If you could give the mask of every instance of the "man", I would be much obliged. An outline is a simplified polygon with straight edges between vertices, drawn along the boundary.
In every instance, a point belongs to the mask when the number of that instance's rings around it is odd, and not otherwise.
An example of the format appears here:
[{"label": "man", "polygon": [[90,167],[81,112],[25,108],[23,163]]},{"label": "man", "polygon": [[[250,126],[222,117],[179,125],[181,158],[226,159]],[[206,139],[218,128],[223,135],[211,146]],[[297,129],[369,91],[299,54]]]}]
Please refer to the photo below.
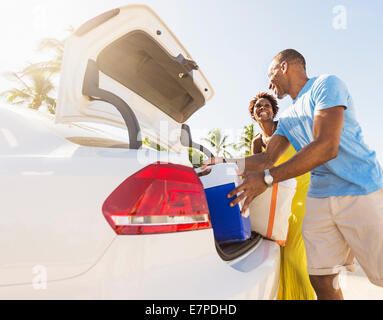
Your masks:
[{"label": "man", "polygon": [[[356,120],[352,99],[344,83],[334,75],[323,75],[309,79],[306,73],[306,65],[304,57],[296,50],[287,49],[275,56],[270,65],[268,74],[270,81],[269,86],[280,100],[288,94],[294,102],[280,117],[278,127],[268,144],[265,152],[242,159],[224,159],[214,158],[205,163],[203,167],[223,161],[236,162],[244,176],[244,182],[228,194],[229,199],[240,192],[238,197],[231,202],[232,207],[245,198],[242,213],[246,210],[253,199],[275,183],[298,176],[311,171],[311,181],[306,202],[306,212],[302,228],[302,234],[306,248],[308,271],[312,285],[319,299],[344,299],[341,290],[337,284],[338,274],[343,268],[352,271],[355,256],[372,283],[383,287],[383,182],[382,171],[374,152],[369,149],[363,140],[360,126]],[[297,152],[290,160],[276,167],[272,166],[292,143]]]}]

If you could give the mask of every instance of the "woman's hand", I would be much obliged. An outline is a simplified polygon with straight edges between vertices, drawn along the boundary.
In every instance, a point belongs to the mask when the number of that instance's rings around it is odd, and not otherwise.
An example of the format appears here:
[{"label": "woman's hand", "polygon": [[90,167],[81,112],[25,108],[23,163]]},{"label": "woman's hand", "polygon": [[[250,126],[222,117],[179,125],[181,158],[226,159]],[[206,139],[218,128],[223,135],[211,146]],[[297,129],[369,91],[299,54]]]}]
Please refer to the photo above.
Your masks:
[{"label": "woman's hand", "polygon": [[201,167],[201,170],[203,170],[207,168],[207,166],[212,165],[218,164],[220,163],[224,163],[224,158],[220,157],[213,157],[209,159],[204,162],[203,163]]},{"label": "woman's hand", "polygon": [[204,176],[210,173],[211,171],[211,169],[206,167],[220,163],[224,163],[224,158],[218,157],[213,157],[203,162],[203,163],[200,169],[201,170],[198,174],[198,176]]}]

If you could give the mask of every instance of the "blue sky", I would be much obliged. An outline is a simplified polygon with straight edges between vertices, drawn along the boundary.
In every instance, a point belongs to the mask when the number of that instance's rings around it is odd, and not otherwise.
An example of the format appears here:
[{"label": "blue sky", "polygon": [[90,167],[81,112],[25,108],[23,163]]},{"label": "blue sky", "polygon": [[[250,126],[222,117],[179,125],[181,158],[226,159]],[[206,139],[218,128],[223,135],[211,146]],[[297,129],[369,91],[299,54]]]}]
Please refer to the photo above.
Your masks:
[{"label": "blue sky", "polygon": [[[115,7],[133,3],[147,4],[160,16],[193,56],[215,90],[215,96],[204,108],[191,117],[188,122],[197,141],[201,133],[213,128],[219,128],[235,132],[251,122],[247,109],[249,100],[260,91],[268,89],[267,67],[272,57],[284,48],[295,48],[306,57],[309,77],[325,73],[335,74],[345,81],[353,97],[366,142],[376,151],[382,163],[383,155],[382,123],[383,113],[381,97],[383,65],[382,55],[383,49],[383,2],[378,0],[360,1],[340,1],[324,0],[320,1],[252,0],[154,0],[150,1],[90,0],[52,0],[46,1],[20,0],[6,1],[0,3],[0,33],[2,44],[0,54],[0,72],[16,69],[37,58],[34,50],[38,39],[48,36],[61,37],[65,35],[64,30],[70,25],[77,26],[100,13]],[[344,6],[346,17],[345,29],[335,29],[332,22],[340,15],[333,12],[334,6]],[[279,102],[282,111],[292,102],[288,96]],[[0,90],[6,89],[7,83],[0,79]]]}]

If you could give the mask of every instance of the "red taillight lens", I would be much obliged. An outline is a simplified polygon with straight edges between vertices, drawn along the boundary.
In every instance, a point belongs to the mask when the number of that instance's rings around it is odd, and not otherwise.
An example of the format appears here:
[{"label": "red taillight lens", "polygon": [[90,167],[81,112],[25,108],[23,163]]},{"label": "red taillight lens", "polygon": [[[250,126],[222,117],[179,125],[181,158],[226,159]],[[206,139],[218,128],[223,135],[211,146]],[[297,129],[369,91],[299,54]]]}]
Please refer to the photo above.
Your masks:
[{"label": "red taillight lens", "polygon": [[128,178],[114,190],[104,203],[102,209],[104,215],[117,234],[123,235],[134,234],[163,233],[184,231],[209,228],[211,227],[207,202],[202,184],[193,169],[185,166],[173,164],[157,162],[146,167]]}]

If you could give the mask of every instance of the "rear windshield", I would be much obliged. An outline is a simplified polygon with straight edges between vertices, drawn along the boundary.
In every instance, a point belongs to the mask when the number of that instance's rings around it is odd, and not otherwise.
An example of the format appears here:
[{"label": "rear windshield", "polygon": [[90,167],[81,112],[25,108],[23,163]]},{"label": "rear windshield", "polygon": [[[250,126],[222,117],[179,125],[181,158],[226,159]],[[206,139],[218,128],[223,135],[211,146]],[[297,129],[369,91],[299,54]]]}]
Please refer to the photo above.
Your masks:
[{"label": "rear windshield", "polygon": [[203,95],[193,81],[192,72],[188,72],[176,58],[169,55],[153,38],[143,31],[134,31],[113,42],[100,53],[97,60],[97,64],[100,70],[107,75],[136,93],[157,107],[176,121],[180,123],[184,122],[195,112],[205,104],[205,100]]}]

